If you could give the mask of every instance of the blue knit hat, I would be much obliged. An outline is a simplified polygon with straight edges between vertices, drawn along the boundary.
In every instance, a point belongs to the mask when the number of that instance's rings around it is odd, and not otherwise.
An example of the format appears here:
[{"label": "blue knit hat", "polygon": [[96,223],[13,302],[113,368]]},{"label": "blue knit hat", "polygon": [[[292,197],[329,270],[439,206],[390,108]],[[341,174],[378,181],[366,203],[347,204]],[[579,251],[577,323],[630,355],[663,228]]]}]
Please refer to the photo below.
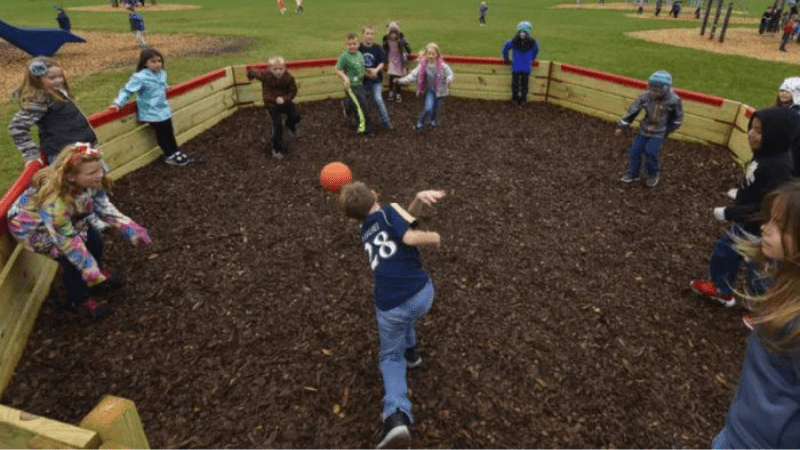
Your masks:
[{"label": "blue knit hat", "polygon": [[521,21],[517,26],[517,32],[521,31],[525,31],[528,35],[530,35],[532,28],[532,24],[528,21]]},{"label": "blue knit hat", "polygon": [[672,83],[672,76],[666,71],[662,70],[656,72],[652,74],[648,80],[648,89],[662,92],[666,94],[670,90]]}]

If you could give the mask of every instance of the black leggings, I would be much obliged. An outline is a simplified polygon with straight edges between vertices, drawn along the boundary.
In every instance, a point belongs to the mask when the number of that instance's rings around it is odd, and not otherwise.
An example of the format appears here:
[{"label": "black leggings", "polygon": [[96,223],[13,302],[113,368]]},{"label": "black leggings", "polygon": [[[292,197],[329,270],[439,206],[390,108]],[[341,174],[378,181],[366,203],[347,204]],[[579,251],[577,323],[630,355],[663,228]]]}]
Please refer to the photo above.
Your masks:
[{"label": "black leggings", "polygon": [[149,123],[155,132],[156,141],[166,157],[170,157],[179,150],[174,134],[173,124],[172,123],[171,118],[161,122],[149,122]]}]

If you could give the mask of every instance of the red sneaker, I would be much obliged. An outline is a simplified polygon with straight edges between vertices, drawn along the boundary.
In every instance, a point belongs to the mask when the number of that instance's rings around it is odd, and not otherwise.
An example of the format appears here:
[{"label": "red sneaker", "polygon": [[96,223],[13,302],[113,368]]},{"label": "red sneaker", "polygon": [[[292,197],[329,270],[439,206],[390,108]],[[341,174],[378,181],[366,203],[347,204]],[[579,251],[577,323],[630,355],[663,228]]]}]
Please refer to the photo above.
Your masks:
[{"label": "red sneaker", "polygon": [[67,315],[72,318],[95,320],[99,320],[109,316],[114,311],[106,305],[101,305],[94,298],[90,298],[77,307],[72,307],[67,310]]},{"label": "red sneaker", "polygon": [[727,307],[732,307],[736,304],[735,300],[731,294],[720,294],[715,283],[701,280],[692,280],[689,285],[693,291],[703,296],[716,301]]}]

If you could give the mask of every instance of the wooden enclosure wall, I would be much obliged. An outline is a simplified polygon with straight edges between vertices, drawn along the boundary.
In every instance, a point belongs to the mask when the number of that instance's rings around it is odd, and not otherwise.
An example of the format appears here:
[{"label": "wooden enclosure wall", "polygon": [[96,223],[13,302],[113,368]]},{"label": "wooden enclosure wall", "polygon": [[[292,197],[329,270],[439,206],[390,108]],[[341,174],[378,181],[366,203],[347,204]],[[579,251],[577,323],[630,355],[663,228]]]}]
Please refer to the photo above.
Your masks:
[{"label": "wooden enclosure wall", "polygon": [[[28,185],[31,177],[39,167],[35,164],[28,167],[0,201],[0,358],[0,395],[7,386],[21,356],[42,301],[46,297],[58,267],[50,258],[26,251],[7,233],[5,217],[9,206]],[[131,448],[146,448],[147,442],[132,404],[123,404],[126,400],[109,397],[97,407],[106,414],[113,410],[121,419],[112,423],[91,414],[77,427],[41,418],[26,417],[24,412],[0,406],[0,447],[92,447],[103,441],[105,446],[125,446]],[[646,86],[644,81],[556,62],[538,61],[530,78],[529,100],[548,102],[607,120],[616,121]],[[182,144],[211,127],[240,108],[263,105],[260,82],[247,79],[247,68],[262,68],[266,65],[249,65],[223,68],[171,88],[168,94],[173,111],[173,121],[178,142]],[[753,109],[740,103],[700,93],[676,89],[684,101],[685,123],[672,137],[728,147],[734,160],[740,163],[751,158],[746,132]],[[109,110],[91,116],[90,121],[96,129],[112,178],[117,179],[158,159],[162,154],[149,127],[136,121],[136,105],[132,103],[116,112]],[[456,75],[450,92],[457,97],[493,100],[510,100],[510,69],[498,58],[445,56]],[[287,67],[295,77],[298,85],[298,102],[344,97],[341,80],[334,73],[335,58],[287,62]],[[95,434],[84,432],[95,429]]]}]

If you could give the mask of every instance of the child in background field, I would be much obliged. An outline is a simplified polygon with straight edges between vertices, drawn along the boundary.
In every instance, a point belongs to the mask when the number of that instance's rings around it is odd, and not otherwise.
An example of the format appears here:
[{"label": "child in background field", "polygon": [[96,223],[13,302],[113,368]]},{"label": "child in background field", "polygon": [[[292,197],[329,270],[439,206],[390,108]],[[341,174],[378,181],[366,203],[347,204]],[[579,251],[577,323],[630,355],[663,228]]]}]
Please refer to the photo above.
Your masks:
[{"label": "child in background field", "polygon": [[621,179],[625,184],[640,180],[641,157],[644,153],[646,160],[646,169],[648,174],[647,187],[654,187],[658,184],[660,175],[660,168],[658,160],[659,151],[666,137],[682,125],[683,120],[682,101],[672,88],[672,77],[667,71],[656,71],[648,80],[648,90],[640,94],[617,124],[616,134],[620,134],[629,129],[630,125],[641,110],[645,109],[645,116],[641,123],[640,129],[629,150],[630,164],[628,169]]},{"label": "child in background field", "polygon": [[284,0],[277,0],[277,4],[280,12],[282,15],[286,13],[287,11],[286,5]]},{"label": "child in background field", "polygon": [[62,268],[63,281],[68,293],[67,312],[89,318],[102,318],[109,312],[89,296],[107,289],[121,288],[121,281],[102,268],[104,252],[101,233],[90,224],[87,217],[95,215],[118,230],[134,244],[150,244],[150,239],[147,230],[118,211],[110,202],[105,192],[111,182],[105,175],[102,165],[100,152],[84,142],[69,145],[59,154],[54,163],[37,173],[32,184],[12,205],[8,213],[8,227],[10,232],[26,249],[47,255],[57,260]]},{"label": "child in background field", "polygon": [[130,6],[128,9],[129,21],[131,31],[135,34],[136,42],[140,49],[148,48],[144,38],[145,26],[144,21],[141,15],[135,11],[134,7]]},{"label": "child in background field", "polygon": [[378,203],[378,194],[360,181],[343,186],[338,199],[339,206],[346,216],[361,221],[360,235],[374,276],[375,310],[380,342],[379,364],[383,377],[385,394],[382,411],[383,428],[377,448],[401,448],[411,438],[408,427],[413,421],[412,406],[407,393],[406,373],[408,368],[416,368],[423,360],[417,355],[417,341],[414,325],[432,306],[434,291],[429,274],[422,269],[417,246],[431,244],[440,245],[440,235],[435,232],[416,230],[417,221],[413,216],[420,212],[424,204],[431,205],[446,195],[443,191],[431,190],[418,192],[407,211],[395,203],[383,206]]},{"label": "child in background field", "polygon": [[670,13],[670,17],[671,16],[675,18],[678,18],[681,8],[680,1],[676,0],[674,1],[673,1]]},{"label": "child in background field", "polygon": [[373,101],[377,109],[384,128],[388,130],[394,129],[390,119],[382,97],[383,84],[382,83],[382,74],[386,61],[386,56],[383,50],[380,46],[374,45],[374,28],[371,26],[365,26],[362,31],[362,42],[359,47],[359,49],[365,61],[365,75],[363,81],[365,93],[369,100]]},{"label": "child in background field", "polygon": [[171,119],[172,113],[167,98],[167,74],[163,69],[164,63],[162,54],[153,48],[147,48],[141,51],[137,65],[136,71],[125,86],[119,92],[118,96],[112,104],[112,108],[118,110],[135,93],[137,97],[138,118],[142,122],[149,123],[154,130],[157,141],[164,154],[166,163],[171,165],[184,166],[196,160],[181,152],[175,139],[173,125]]},{"label": "child in background field", "polygon": [[297,93],[296,83],[294,77],[286,71],[284,58],[276,56],[269,59],[269,69],[248,69],[247,74],[248,80],[257,79],[262,82],[262,93],[264,104],[272,120],[272,156],[277,159],[282,159],[284,152],[282,131],[283,127],[282,116],[286,116],[286,126],[290,134],[290,138],[295,138],[297,134],[296,125],[300,122],[301,117],[297,110],[293,101]]},{"label": "child in background field", "polygon": [[346,94],[343,106],[345,116],[351,120],[358,119],[357,133],[367,135],[372,133],[369,115],[369,105],[363,83],[365,72],[365,61],[362,53],[358,51],[359,45],[358,39],[355,33],[348,33],[345,40],[346,50],[339,56],[335,68],[335,74],[343,80],[343,88]]},{"label": "child in background field", "polygon": [[[527,100],[530,73],[539,51],[538,42],[529,35],[532,29],[532,24],[526,20],[517,24],[517,31],[514,37],[506,42],[502,50],[502,55],[505,62],[512,65],[512,102],[520,106],[524,105]],[[513,50],[512,54],[513,58],[509,58],[509,50]]]},{"label": "child in background field", "polygon": [[403,86],[412,82],[417,82],[417,96],[424,95],[424,107],[423,111],[416,121],[414,126],[415,130],[420,131],[424,129],[426,119],[430,118],[430,129],[434,130],[438,123],[438,113],[445,97],[449,95],[449,87],[454,79],[454,74],[451,68],[444,62],[437,44],[429,43],[419,54],[419,64],[406,76],[396,81]]},{"label": "child in background field", "polygon": [[67,31],[71,31],[71,21],[66,13],[63,8],[57,6],[57,15],[56,19],[58,23],[60,29]]},{"label": "child in background field", "polygon": [[795,17],[793,14],[783,27],[783,34],[781,40],[781,44],[778,51],[786,52],[786,45],[791,39],[793,32],[794,34]]},{"label": "child in background field", "polygon": [[[758,216],[762,201],[768,193],[792,178],[791,159],[789,148],[800,129],[800,125],[794,112],[784,107],[772,107],[754,112],[749,125],[748,140],[753,153],[752,160],[746,165],[745,174],[741,180],[738,189],[729,193],[735,200],[734,206],[713,208],[714,217],[721,221],[731,220],[731,228],[715,244],[709,265],[709,273],[712,281],[694,280],[689,285],[694,291],[727,307],[735,306],[733,293],[742,257],[734,248],[734,241],[749,235],[757,237],[760,233],[761,217]],[[748,264],[747,290],[749,295],[759,295],[764,292],[763,283],[755,277],[755,265]]]},{"label": "child in background field", "polygon": [[765,224],[761,226],[763,236],[760,241],[741,242],[739,247],[746,256],[763,263],[773,281],[764,295],[747,297],[754,311],[755,330],[749,336],[738,385],[726,417],[726,424],[713,440],[710,448],[800,448],[800,279],[798,275],[800,266],[800,185],[796,181],[784,184],[767,196],[763,209]]},{"label": "child in background field", "polygon": [[407,56],[412,51],[410,46],[403,33],[399,29],[397,22],[392,22],[387,25],[388,32],[383,38],[383,49],[387,58],[387,71],[389,83],[389,92],[387,96],[387,100],[392,101],[401,102],[400,87],[395,81],[406,74]]},{"label": "child in background field", "polygon": [[301,14],[304,12],[303,1],[304,0],[296,0],[296,12],[297,14]]},{"label": "child in background field", "polygon": [[484,1],[480,3],[479,8],[479,25],[482,26],[486,26],[486,18],[489,7],[486,1]]},{"label": "child in background field", "polygon": [[765,31],[767,31],[769,21],[773,13],[773,7],[769,5],[763,14],[760,21],[759,30],[759,35],[763,35]]},{"label": "child in background field", "polygon": [[[23,83],[14,93],[14,98],[18,101],[20,109],[13,117],[8,128],[15,147],[21,152],[26,165],[41,158],[41,153],[45,154],[44,164],[53,162],[61,150],[68,144],[76,142],[97,143],[97,137],[86,116],[73,101],[63,68],[53,59],[46,57],[37,57],[32,59],[26,68]],[[39,144],[38,148],[31,136],[30,130],[33,125],[38,127]]]}]

